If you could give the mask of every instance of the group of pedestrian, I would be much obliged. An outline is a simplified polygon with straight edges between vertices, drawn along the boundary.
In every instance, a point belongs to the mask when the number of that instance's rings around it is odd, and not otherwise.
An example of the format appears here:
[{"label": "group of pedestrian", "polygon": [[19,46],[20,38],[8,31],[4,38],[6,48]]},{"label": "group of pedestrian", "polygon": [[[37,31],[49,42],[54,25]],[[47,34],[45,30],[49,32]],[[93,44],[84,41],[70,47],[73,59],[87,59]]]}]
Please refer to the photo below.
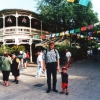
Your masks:
[{"label": "group of pedestrian", "polygon": [[16,83],[16,84],[20,83],[18,81],[18,76],[20,75],[19,72],[19,66],[20,62],[19,59],[14,55],[16,54],[12,54],[11,58],[8,53],[4,53],[3,57],[2,58],[2,62],[1,60],[2,64],[1,69],[3,77],[3,85],[5,86],[9,86],[10,85],[9,82],[9,76],[11,71],[12,73],[12,74],[14,77],[14,81],[12,81]]},{"label": "group of pedestrian", "polygon": [[[37,75],[34,77],[40,77],[41,72],[45,74],[46,77],[47,75],[47,87],[48,85],[46,93],[50,93],[51,89],[52,90],[57,93],[58,91],[56,87],[57,79],[57,70],[60,74],[61,73],[62,82],[61,86],[62,88],[62,92],[61,90],[60,94],[64,94],[64,93],[66,89],[66,94],[67,96],[69,92],[68,89],[68,78],[67,69],[70,64],[69,65],[70,56],[71,58],[71,54],[67,49],[66,52],[66,61],[67,61],[65,66],[62,66],[62,72],[60,69],[60,57],[59,53],[55,47],[55,43],[53,42],[49,42],[48,45],[48,49],[44,50],[44,53],[42,50],[38,51],[37,64],[38,68]],[[8,86],[9,86],[9,76],[11,71],[12,73],[12,74],[14,77],[13,83],[14,81],[17,85],[19,83],[18,78],[19,74],[20,76],[19,70],[20,72],[20,60],[14,55],[16,54],[12,54],[11,58],[8,54],[9,53],[5,53],[3,57],[2,58],[2,64],[1,69],[3,76],[3,85]],[[51,74],[52,76],[52,81],[53,83],[51,87]],[[26,62],[26,57],[24,57],[23,60],[25,60],[24,62]],[[25,56],[27,55],[23,55]]]}]

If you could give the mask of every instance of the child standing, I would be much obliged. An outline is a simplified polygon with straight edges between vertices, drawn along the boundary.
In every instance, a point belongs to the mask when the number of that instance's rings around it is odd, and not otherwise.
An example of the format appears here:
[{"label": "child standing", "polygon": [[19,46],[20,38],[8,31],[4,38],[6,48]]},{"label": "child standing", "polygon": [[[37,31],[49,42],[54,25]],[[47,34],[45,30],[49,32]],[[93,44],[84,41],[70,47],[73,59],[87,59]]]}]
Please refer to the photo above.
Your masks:
[{"label": "child standing", "polygon": [[62,68],[62,72],[60,71],[61,72],[62,84],[62,92],[61,90],[60,94],[64,94],[64,93],[66,89],[66,95],[68,95],[68,78],[67,69],[64,65]]}]

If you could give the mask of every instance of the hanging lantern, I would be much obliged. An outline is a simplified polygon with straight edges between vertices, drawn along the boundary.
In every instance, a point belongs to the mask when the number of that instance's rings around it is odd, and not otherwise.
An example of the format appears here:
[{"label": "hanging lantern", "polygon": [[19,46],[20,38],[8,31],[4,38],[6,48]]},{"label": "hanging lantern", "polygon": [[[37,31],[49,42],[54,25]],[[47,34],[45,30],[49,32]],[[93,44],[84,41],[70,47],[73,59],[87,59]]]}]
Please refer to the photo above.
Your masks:
[{"label": "hanging lantern", "polygon": [[9,15],[9,19],[8,17],[7,22],[12,23],[12,21]]},{"label": "hanging lantern", "polygon": [[37,25],[38,23],[39,22],[34,22],[34,25]]},{"label": "hanging lantern", "polygon": [[26,19],[25,16],[22,20],[22,23],[26,23]]}]

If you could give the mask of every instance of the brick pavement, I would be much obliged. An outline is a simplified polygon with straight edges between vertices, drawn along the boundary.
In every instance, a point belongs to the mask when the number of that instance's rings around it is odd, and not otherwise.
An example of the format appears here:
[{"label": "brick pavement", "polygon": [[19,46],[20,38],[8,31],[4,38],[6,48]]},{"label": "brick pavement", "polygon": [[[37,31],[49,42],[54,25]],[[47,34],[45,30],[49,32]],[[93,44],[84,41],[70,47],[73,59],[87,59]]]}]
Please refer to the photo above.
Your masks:
[{"label": "brick pavement", "polygon": [[[36,72],[37,69],[36,64],[31,64],[30,67],[29,67],[23,71],[21,71],[21,75],[19,80],[19,84],[12,83],[13,77],[11,73],[10,76],[10,82],[11,86],[7,87],[3,86],[2,83],[2,75],[0,72],[0,100],[100,100],[100,61],[98,62],[94,62],[91,60],[88,59],[83,61],[73,63],[71,68],[68,68],[69,79],[69,94],[68,96],[64,94],[54,93],[52,90],[48,95],[46,92],[47,87],[46,82],[46,78],[42,73],[40,78],[35,78]],[[57,84],[57,88],[60,93],[61,89],[61,77],[59,73],[58,73],[57,77],[58,79]],[[39,87],[33,86],[37,84],[43,84],[43,86]]]}]

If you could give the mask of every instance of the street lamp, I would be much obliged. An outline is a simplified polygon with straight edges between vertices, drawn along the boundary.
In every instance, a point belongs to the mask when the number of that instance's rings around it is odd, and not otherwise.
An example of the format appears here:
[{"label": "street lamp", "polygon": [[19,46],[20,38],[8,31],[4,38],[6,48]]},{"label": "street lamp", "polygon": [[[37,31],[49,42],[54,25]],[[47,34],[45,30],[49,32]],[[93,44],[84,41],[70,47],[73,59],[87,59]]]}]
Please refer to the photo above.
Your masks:
[{"label": "street lamp", "polygon": [[[73,29],[74,25],[75,25],[75,21],[72,19],[74,18],[70,19],[69,23],[70,21],[69,26],[70,24],[69,29]],[[70,48],[71,46],[71,33],[70,35]]]},{"label": "street lamp", "polygon": [[42,20],[41,22],[41,37],[42,35]]}]

